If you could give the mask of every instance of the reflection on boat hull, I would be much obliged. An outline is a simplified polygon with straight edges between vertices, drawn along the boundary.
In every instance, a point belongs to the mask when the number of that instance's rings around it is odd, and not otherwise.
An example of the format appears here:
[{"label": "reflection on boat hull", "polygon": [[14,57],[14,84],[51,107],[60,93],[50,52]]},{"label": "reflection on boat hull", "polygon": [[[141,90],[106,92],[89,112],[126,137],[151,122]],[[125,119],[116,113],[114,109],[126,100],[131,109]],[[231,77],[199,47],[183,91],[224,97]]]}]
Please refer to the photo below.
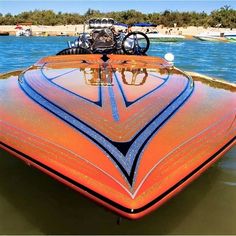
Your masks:
[{"label": "reflection on boat hull", "polygon": [[34,166],[84,195],[123,216],[132,219],[140,218],[154,210],[176,194],[198,176],[235,144],[236,126],[235,86],[228,84],[192,77],[161,58],[144,56],[110,55],[104,61],[100,55],[86,55],[56,56],[44,58],[18,76],[11,74],[0,76],[0,84],[1,94],[5,99],[1,106],[1,147],[17,156],[28,164]]}]

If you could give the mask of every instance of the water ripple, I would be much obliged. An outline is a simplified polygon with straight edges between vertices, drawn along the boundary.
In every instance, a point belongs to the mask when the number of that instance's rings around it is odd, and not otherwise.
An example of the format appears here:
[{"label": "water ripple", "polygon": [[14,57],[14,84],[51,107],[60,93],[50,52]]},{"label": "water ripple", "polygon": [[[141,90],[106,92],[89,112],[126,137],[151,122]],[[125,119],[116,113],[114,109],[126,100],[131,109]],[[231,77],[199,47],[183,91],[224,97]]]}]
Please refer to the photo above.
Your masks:
[{"label": "water ripple", "polygon": [[[206,42],[198,41],[189,41],[177,43],[152,43],[149,51],[149,55],[156,56],[163,56],[169,52],[174,53],[176,66],[181,68],[181,69],[193,71],[220,78],[236,83],[236,53],[231,53],[236,50],[236,43],[228,43]],[[59,51],[65,48],[68,40],[73,40],[75,37],[33,37],[29,38],[23,37],[13,37],[0,37],[0,50],[1,54],[0,63],[0,73],[6,72],[11,70],[20,69],[30,66],[42,57],[50,55],[54,55]]]}]

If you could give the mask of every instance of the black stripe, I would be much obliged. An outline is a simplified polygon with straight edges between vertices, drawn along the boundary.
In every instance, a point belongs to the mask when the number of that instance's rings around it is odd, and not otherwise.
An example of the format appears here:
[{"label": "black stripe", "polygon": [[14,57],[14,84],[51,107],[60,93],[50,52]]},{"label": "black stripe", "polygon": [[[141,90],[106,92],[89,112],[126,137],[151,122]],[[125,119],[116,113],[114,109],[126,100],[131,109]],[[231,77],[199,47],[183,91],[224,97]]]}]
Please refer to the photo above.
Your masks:
[{"label": "black stripe", "polygon": [[[107,141],[111,143],[115,147],[125,156],[131,146],[137,138],[153,121],[159,117],[174,103],[186,92],[188,88],[192,88],[192,89],[186,98],[182,102],[172,113],[172,114],[167,117],[155,130],[152,134],[158,131],[159,128],[172,117],[172,116],[188,99],[192,93],[194,88],[194,83],[192,86],[192,77],[187,77],[188,81],[184,88],[177,97],[176,97],[158,114],[149,121],[149,123],[140,130],[138,132],[133,138],[130,142],[121,143],[115,142],[111,140],[95,129],[87,124],[83,121],[67,111],[62,108],[39,93],[32,87],[28,83],[24,73],[19,81],[19,84],[22,89],[25,93],[25,94],[42,107],[43,107],[67,123],[83,134],[96,144],[105,152],[106,152],[117,165],[119,167],[131,187],[133,183],[133,177],[134,177],[137,164],[140,158],[140,155],[136,156],[131,168],[131,172],[127,174],[127,172],[121,163],[117,160],[115,156],[113,156],[109,150],[103,147],[104,146],[87,133],[76,126],[63,117],[58,115],[54,110],[48,108],[48,107],[36,100],[30,95],[28,90],[30,90],[38,96],[39,96],[46,100],[50,104],[54,106],[58,109],[65,113],[84,125],[91,129],[98,134]],[[142,146],[145,146],[147,142],[151,136],[149,136]],[[143,150],[139,150],[139,155],[141,152]]]},{"label": "black stripe", "polygon": [[103,201],[120,210],[129,214],[134,214],[139,213],[146,210],[152,206],[172,192],[178,187],[199,171],[205,166],[222,152],[230,145],[236,140],[236,137],[234,137],[226,144],[213,155],[194,170],[173,186],[155,199],[144,206],[140,208],[134,209],[130,209],[123,206],[113,201],[94,191],[62,174],[47,166],[41,163],[27,155],[13,148],[2,142],[0,142],[0,144],[7,148],[8,149],[20,155],[24,158],[29,160],[43,168],[48,171],[54,174],[70,183],[79,188],[85,191],[99,199]]}]

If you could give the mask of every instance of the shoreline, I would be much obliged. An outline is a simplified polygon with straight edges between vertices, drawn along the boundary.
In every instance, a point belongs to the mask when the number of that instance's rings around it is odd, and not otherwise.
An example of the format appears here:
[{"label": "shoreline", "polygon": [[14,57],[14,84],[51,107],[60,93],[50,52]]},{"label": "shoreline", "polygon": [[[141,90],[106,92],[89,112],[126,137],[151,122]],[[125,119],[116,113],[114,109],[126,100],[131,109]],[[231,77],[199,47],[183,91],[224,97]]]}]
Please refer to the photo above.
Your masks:
[{"label": "shoreline", "polygon": [[[61,25],[51,26],[39,25],[23,26],[23,28],[29,28],[32,30],[33,36],[59,36],[57,35],[66,36],[76,36],[83,32],[83,24],[78,24],[80,25]],[[215,28],[211,27],[205,28],[202,26],[198,27],[194,26],[182,27],[165,27],[161,25],[156,26],[158,27],[150,27],[149,30],[157,31],[162,34],[178,35],[182,35],[190,39],[199,34],[207,31],[214,32],[220,32],[222,33],[226,31],[236,31],[236,28],[231,29],[229,28]],[[9,32],[9,35],[16,35],[16,33],[17,29],[15,29],[16,25],[0,25],[0,33],[7,32]],[[137,30],[139,31],[146,32],[147,28],[137,27],[133,27],[133,30]],[[116,29],[119,30],[125,29],[126,28],[120,26],[116,26]]]}]

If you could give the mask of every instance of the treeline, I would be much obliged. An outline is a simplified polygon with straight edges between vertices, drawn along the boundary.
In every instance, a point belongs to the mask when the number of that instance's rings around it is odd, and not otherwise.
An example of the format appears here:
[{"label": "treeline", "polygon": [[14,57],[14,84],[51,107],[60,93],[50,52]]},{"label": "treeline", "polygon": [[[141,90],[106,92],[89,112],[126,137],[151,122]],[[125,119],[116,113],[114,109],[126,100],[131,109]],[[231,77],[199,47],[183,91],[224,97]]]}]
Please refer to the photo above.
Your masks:
[{"label": "treeline", "polygon": [[27,22],[30,22],[34,25],[51,25],[82,24],[86,20],[90,18],[97,17],[110,17],[114,19],[119,22],[129,24],[140,22],[149,22],[169,27],[173,27],[175,23],[179,27],[192,26],[219,27],[236,28],[236,11],[229,6],[225,6],[208,14],[204,12],[199,13],[197,12],[187,12],[169,11],[167,10],[161,13],[154,13],[146,14],[139,12],[135,10],[131,10],[116,12],[112,12],[104,13],[97,10],[88,9],[88,11],[83,15],[76,13],[64,13],[60,12],[56,13],[51,10],[36,10],[27,12],[23,12],[17,15],[13,15],[9,13],[4,15],[0,13],[0,25],[14,25]]}]

